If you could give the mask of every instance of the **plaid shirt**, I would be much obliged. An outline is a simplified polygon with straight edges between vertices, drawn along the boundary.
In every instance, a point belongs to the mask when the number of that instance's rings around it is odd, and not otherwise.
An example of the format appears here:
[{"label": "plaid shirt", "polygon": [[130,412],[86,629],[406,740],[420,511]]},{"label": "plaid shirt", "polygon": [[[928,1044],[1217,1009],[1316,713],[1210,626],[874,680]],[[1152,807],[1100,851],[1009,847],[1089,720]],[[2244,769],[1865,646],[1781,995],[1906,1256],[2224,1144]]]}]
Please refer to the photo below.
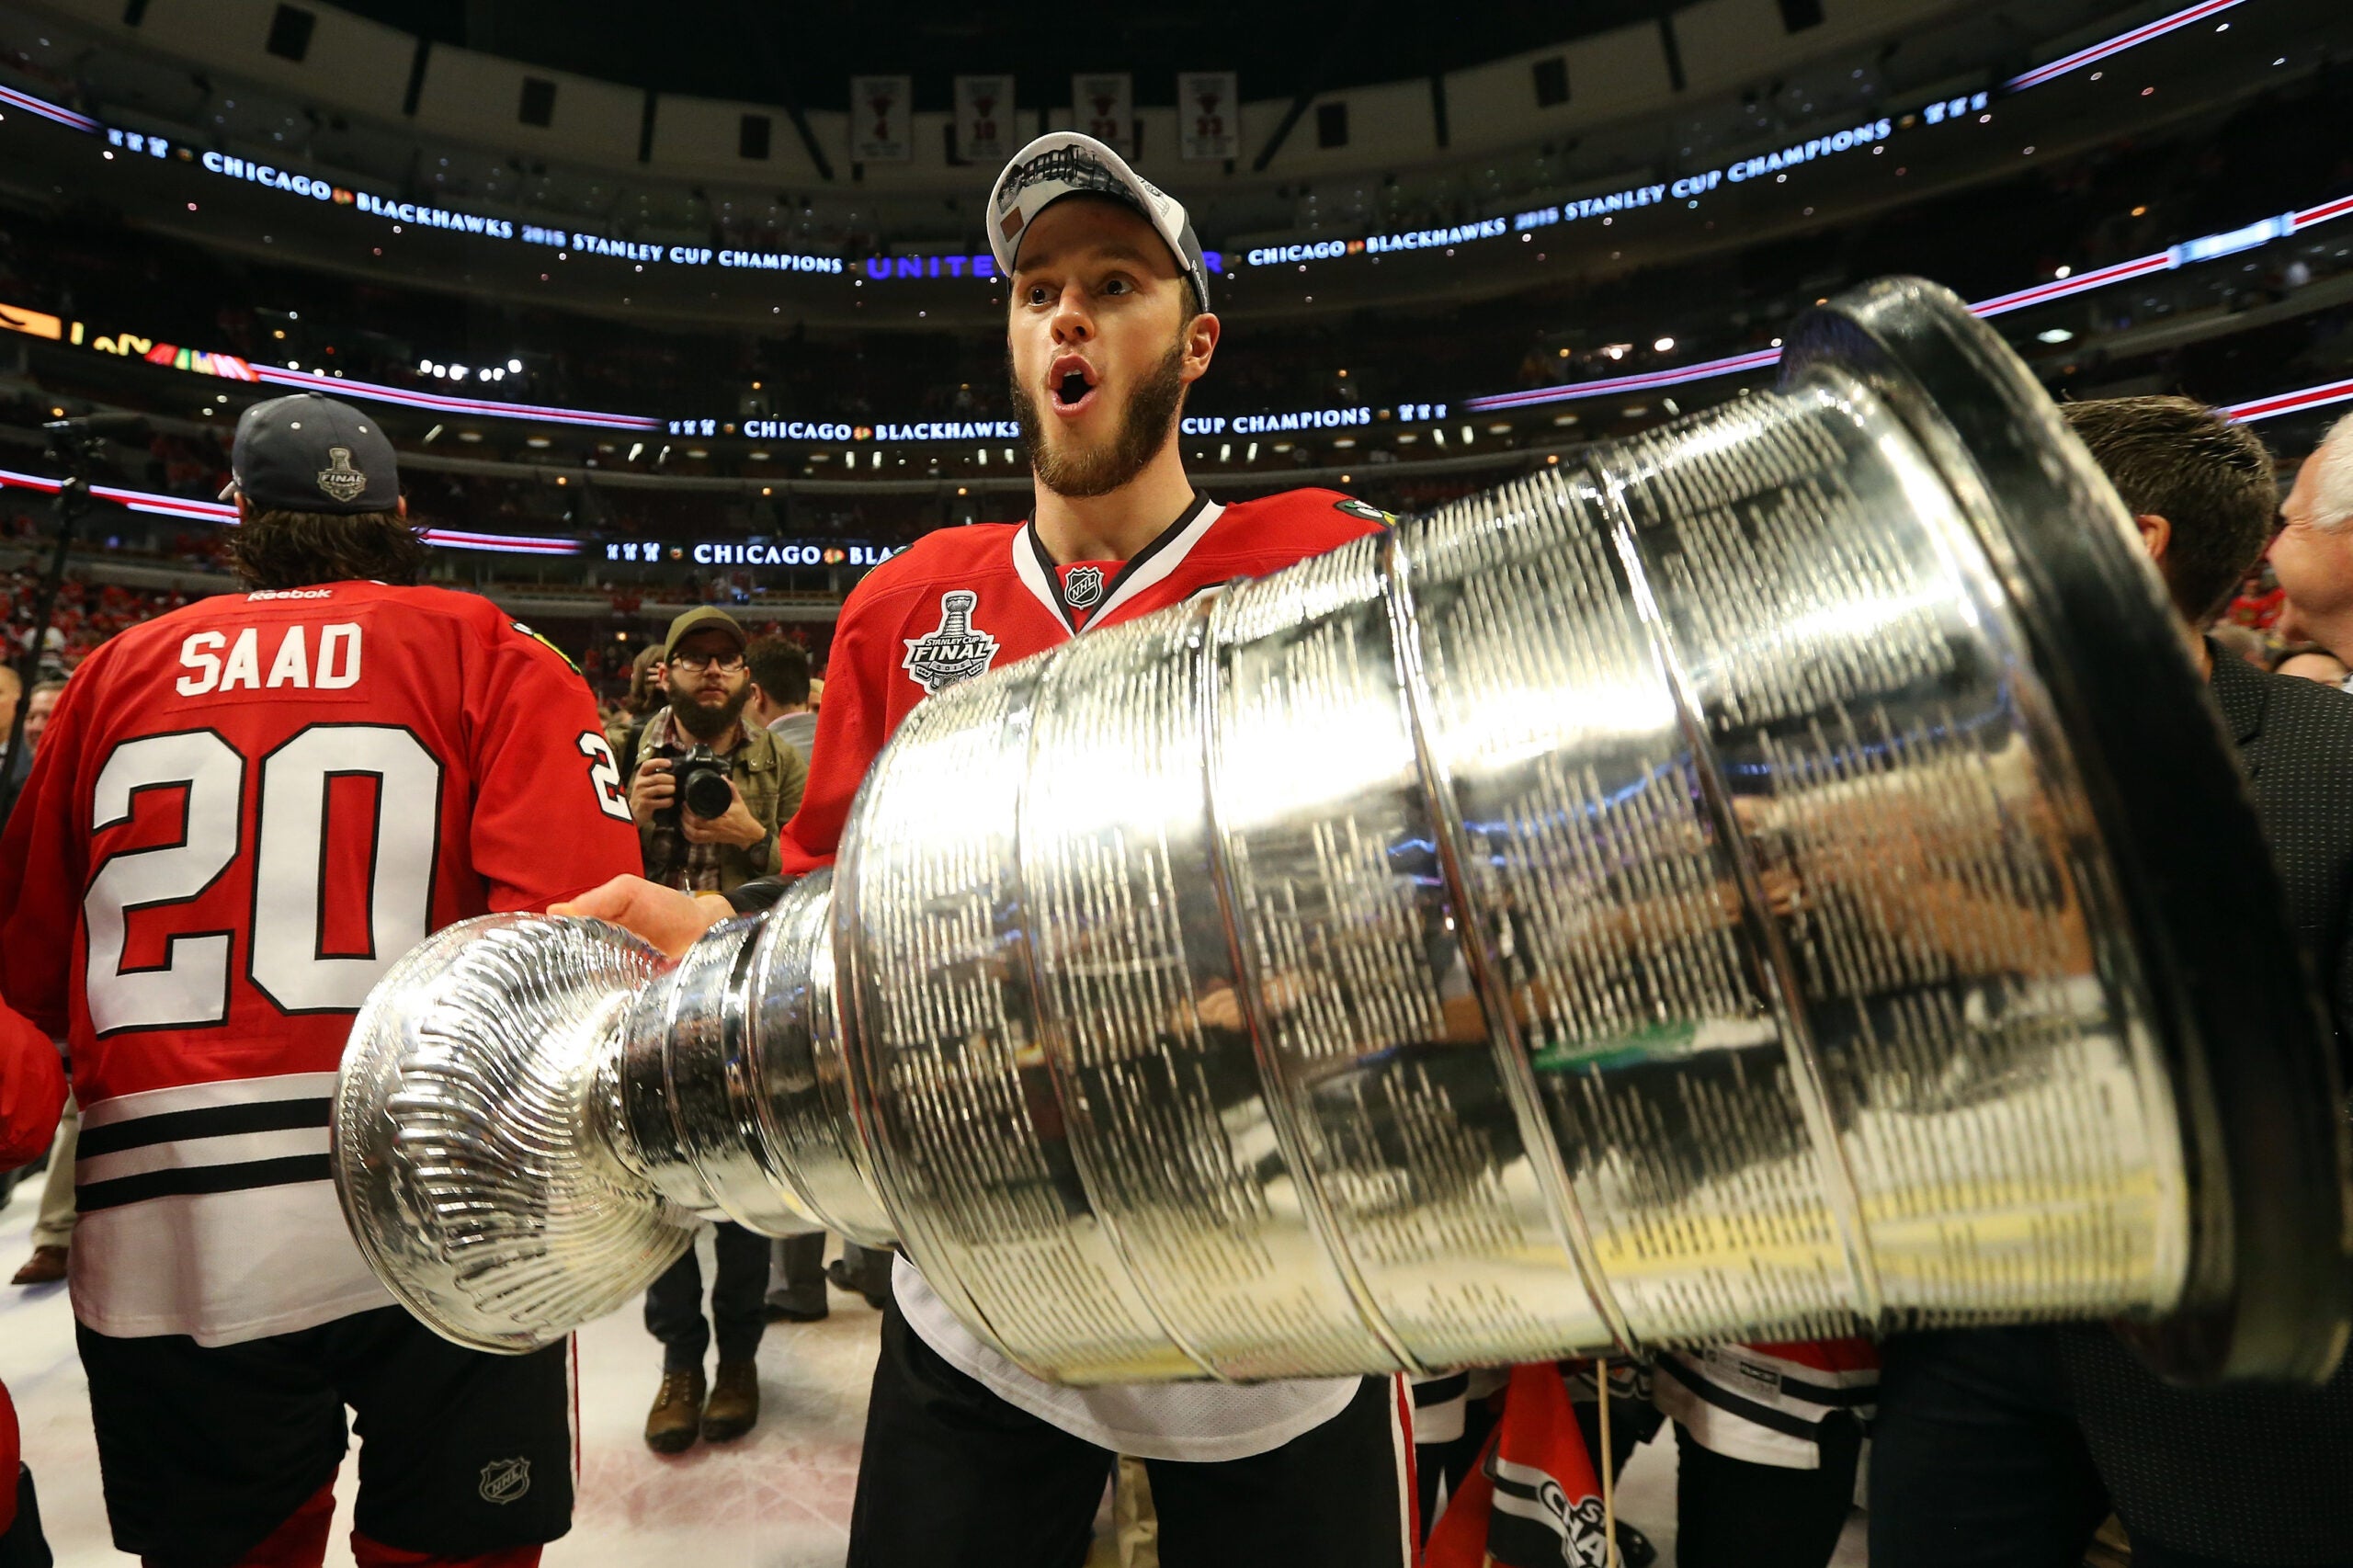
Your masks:
[{"label": "plaid shirt", "polygon": [[[688,840],[679,827],[655,826],[640,830],[648,881],[689,892],[721,892],[722,846],[716,843],[695,843]],[[663,755],[665,748],[681,754],[699,743],[676,726],[673,711],[665,707],[647,723],[641,740],[640,756]],[[741,751],[745,739],[739,734],[735,751]]]}]

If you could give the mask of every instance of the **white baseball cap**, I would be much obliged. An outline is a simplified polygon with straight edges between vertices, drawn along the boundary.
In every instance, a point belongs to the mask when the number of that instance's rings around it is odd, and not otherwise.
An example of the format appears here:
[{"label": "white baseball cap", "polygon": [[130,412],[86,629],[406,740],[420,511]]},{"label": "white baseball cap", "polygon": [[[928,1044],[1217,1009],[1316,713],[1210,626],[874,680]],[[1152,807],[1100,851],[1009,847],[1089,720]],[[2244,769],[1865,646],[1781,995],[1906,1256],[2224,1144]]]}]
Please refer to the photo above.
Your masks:
[{"label": "white baseball cap", "polygon": [[1108,145],[1079,132],[1059,131],[1038,138],[1015,154],[993,185],[989,206],[989,240],[999,272],[1009,277],[1014,272],[1021,237],[1040,211],[1064,196],[1086,194],[1108,197],[1125,203],[1143,216],[1167,244],[1195,292],[1200,310],[1210,309],[1207,265],[1184,206],[1137,174]]}]

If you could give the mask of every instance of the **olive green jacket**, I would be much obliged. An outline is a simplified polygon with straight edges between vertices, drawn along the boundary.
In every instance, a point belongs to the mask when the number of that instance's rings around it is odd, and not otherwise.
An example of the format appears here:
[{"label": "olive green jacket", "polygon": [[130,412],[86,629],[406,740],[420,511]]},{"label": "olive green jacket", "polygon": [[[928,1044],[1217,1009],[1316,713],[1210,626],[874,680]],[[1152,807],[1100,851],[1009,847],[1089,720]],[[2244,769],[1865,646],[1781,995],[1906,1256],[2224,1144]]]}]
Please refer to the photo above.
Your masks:
[{"label": "olive green jacket", "polygon": [[[745,724],[741,742],[723,756],[747,809],[767,831],[764,839],[755,846],[715,846],[719,858],[718,891],[723,892],[757,877],[775,874],[781,868],[777,832],[798,808],[808,779],[808,766],[796,749],[783,744],[763,727]],[[641,838],[649,879],[676,886],[676,874],[693,847],[676,830],[641,829]],[[655,711],[642,730],[636,757],[666,744],[683,750],[691,739],[674,730],[667,709]]]}]

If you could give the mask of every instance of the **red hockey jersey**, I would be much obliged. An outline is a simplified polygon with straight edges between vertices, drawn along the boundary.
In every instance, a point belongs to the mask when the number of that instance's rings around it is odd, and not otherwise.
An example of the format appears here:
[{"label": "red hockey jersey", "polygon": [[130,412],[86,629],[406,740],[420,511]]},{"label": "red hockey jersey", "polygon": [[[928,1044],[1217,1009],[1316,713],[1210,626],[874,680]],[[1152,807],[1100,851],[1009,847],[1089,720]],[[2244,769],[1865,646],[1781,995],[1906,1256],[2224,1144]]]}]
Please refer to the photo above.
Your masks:
[{"label": "red hockey jersey", "polygon": [[[5,1005],[0,1003],[0,1172],[29,1162],[51,1145],[67,1092],[61,1062],[52,1041]],[[6,1388],[0,1384],[0,1478],[16,1478],[21,1466],[17,1419]],[[0,1536],[5,1536],[14,1522],[19,1498],[13,1479],[0,1485]]]},{"label": "red hockey jersey", "polygon": [[0,845],[0,995],[68,1042],[82,1114],[71,1284],[80,1321],[112,1335],[186,1334],[216,1345],[295,1330],[390,1301],[349,1241],[327,1178],[327,1124],[334,1077],[353,1015],[390,964],[433,929],[484,912],[540,908],[641,866],[636,832],[589,692],[567,660],[484,598],[441,590],[352,582],[207,599],[122,633],[88,659],[67,686]]},{"label": "red hockey jersey", "polygon": [[862,579],[844,606],[832,646],[809,779],[801,806],[782,833],[782,870],[793,876],[830,862],[857,790],[870,762],[908,711],[926,696],[958,681],[1055,646],[1085,629],[1131,620],[1233,579],[1260,576],[1335,548],[1384,526],[1386,515],[1362,502],[1325,489],[1302,489],[1224,506],[1202,497],[1128,562],[1055,565],[1030,524],[977,526],[933,532]]},{"label": "red hockey jersey", "polygon": [[1851,1337],[1819,1341],[1729,1345],[1691,1351],[1665,1351],[1657,1360],[1653,1394],[1659,1408],[1688,1429],[1701,1447],[1728,1457],[1778,1468],[1817,1469],[1821,1466],[1820,1432],[1824,1423],[1843,1411],[1868,1427],[1874,1415],[1881,1368],[1877,1347],[1868,1340]]},{"label": "red hockey jersey", "polygon": [[[1378,509],[1328,490],[1300,490],[1224,507],[1200,498],[1127,562],[1053,563],[1029,523],[936,531],[868,575],[845,603],[833,645],[807,790],[781,840],[783,871],[797,875],[830,862],[862,776],[896,727],[923,698],[991,668],[1052,648],[1087,629],[1127,621],[1236,578],[1264,575],[1377,530],[1388,520]],[[935,1352],[1011,1403],[1096,1446],[1144,1458],[1214,1463],[1267,1451],[1331,1419],[1357,1395],[1361,1381],[1352,1378],[1258,1383],[1069,1388],[1043,1383],[976,1339],[902,1257],[894,1269],[894,1293],[910,1326]]]}]

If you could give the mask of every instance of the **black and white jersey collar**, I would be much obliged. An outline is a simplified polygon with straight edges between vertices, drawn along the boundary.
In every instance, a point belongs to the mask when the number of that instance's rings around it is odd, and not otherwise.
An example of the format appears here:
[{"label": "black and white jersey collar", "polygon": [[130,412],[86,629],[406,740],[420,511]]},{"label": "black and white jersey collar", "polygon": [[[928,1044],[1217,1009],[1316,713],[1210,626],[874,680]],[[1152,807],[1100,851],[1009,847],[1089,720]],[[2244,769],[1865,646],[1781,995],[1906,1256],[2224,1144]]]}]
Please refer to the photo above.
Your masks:
[{"label": "black and white jersey collar", "polygon": [[[1124,562],[1106,585],[1101,600],[1088,611],[1087,625],[1098,624],[1119,607],[1173,574],[1222,515],[1223,507],[1198,493],[1181,515],[1132,558]],[[1033,519],[1026,524],[1013,541],[1014,566],[1020,581],[1055,617],[1068,632],[1074,635],[1079,630],[1063,598],[1056,565],[1037,532]]]}]

